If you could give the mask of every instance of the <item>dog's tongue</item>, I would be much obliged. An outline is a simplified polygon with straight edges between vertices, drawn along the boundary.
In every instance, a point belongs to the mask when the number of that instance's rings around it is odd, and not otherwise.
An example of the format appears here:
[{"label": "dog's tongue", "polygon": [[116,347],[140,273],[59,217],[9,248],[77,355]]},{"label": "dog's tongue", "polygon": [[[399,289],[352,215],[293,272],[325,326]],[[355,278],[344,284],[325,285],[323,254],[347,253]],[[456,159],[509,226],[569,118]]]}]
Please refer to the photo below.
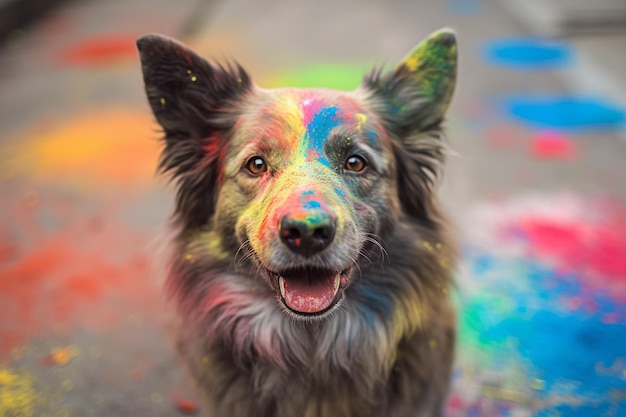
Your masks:
[{"label": "dog's tongue", "polygon": [[331,305],[338,291],[340,280],[340,274],[335,272],[302,271],[296,274],[289,274],[289,276],[281,276],[279,282],[281,293],[287,306],[295,311],[303,313],[317,313],[325,310]]}]

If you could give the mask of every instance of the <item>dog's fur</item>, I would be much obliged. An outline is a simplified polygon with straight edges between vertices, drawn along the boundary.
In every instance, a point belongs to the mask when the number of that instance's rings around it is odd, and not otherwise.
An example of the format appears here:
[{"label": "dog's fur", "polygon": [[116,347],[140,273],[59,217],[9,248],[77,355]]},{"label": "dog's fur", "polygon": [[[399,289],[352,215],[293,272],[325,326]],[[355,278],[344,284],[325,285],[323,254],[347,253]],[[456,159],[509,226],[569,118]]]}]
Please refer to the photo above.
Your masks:
[{"label": "dog's fur", "polygon": [[[456,75],[456,40],[452,33],[443,29],[427,38],[392,72],[373,71],[353,93],[316,89],[263,90],[255,85],[239,65],[214,66],[174,40],[151,34],[138,40],[147,95],[153,111],[165,134],[160,169],[171,174],[178,186],[174,221],[177,233],[167,287],[179,307],[178,347],[200,392],[207,415],[214,417],[298,417],[439,416],[447,393],[454,351],[455,319],[449,298],[455,254],[434,192],[445,153],[441,125],[453,91]],[[307,272],[310,284],[326,290],[324,278],[340,285],[329,307],[313,295],[301,302],[280,293],[279,283],[290,283],[292,271]],[[324,233],[324,248],[305,251],[286,233],[280,219],[297,217],[305,229],[321,218],[330,220],[331,233]]]}]

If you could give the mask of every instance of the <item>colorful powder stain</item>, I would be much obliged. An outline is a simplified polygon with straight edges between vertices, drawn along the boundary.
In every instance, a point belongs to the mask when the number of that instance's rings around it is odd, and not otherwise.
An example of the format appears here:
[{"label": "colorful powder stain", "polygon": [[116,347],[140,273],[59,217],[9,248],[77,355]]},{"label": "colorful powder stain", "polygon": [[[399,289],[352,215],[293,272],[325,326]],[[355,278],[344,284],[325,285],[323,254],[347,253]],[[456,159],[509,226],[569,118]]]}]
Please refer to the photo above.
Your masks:
[{"label": "colorful powder stain", "polygon": [[515,38],[511,39],[499,39],[488,42],[484,47],[483,55],[486,62],[492,65],[521,70],[542,70],[566,67],[572,63],[573,52],[571,47],[565,43],[554,41],[529,38]]},{"label": "colorful powder stain", "polygon": [[557,131],[548,130],[535,133],[531,139],[529,147],[530,154],[535,158],[539,159],[562,160],[571,160],[576,158],[579,153],[578,145],[573,140],[563,133]]},{"label": "colorful powder stain", "polygon": [[[97,217],[81,215],[69,204],[42,198],[39,205],[33,209],[16,204],[7,215],[11,220],[8,233],[1,238],[14,246],[15,255],[0,262],[0,357],[33,336],[44,337],[58,331],[65,331],[80,327],[103,330],[120,323],[128,315],[137,311],[149,311],[161,301],[158,282],[154,281],[156,274],[152,266],[154,260],[148,254],[147,245],[148,237],[116,219],[116,210],[104,207],[100,209],[102,215]],[[63,227],[49,232],[41,229],[37,221],[44,215],[58,218]],[[74,352],[70,350],[53,351],[55,365],[66,363]]]},{"label": "colorful powder stain", "polygon": [[148,113],[130,109],[115,109],[96,110],[76,116],[69,120],[50,125],[44,130],[31,130],[21,134],[1,150],[8,158],[0,167],[3,175],[31,177],[36,180],[88,185],[93,184],[129,185],[149,182],[153,178],[160,148],[157,140],[158,135],[151,117]]},{"label": "colorful powder stain", "polygon": [[34,379],[28,374],[21,373],[7,368],[0,368],[0,416],[13,417],[29,417],[34,415],[36,406],[38,401],[38,395],[34,386]]},{"label": "colorful powder stain", "polygon": [[[626,271],[626,206],[611,200],[596,200],[568,195],[550,197],[532,196],[479,205],[472,213],[464,259],[460,269],[461,299],[460,368],[480,370],[469,380],[461,376],[453,399],[467,409],[481,403],[481,397],[492,395],[494,389],[506,391],[520,403],[513,407],[547,416],[577,417],[597,415],[620,416],[626,413]],[[482,381],[481,393],[468,397],[466,385]],[[492,415],[512,415],[502,410]],[[484,415],[486,408],[479,408],[477,415]]]},{"label": "colorful powder stain", "polygon": [[137,51],[135,42],[139,35],[106,35],[94,38],[82,40],[78,43],[74,44],[59,52],[56,58],[57,63],[64,66],[100,66],[108,64],[115,63],[137,57]]},{"label": "colorful powder stain", "polygon": [[365,74],[366,74],[374,67],[369,65],[349,64],[316,64],[287,71],[265,81],[264,86],[271,88],[283,87],[287,86],[291,87],[304,88],[322,87],[346,91],[354,90],[361,82]]},{"label": "colorful powder stain", "polygon": [[556,129],[568,131],[585,131],[615,129],[623,129],[626,125],[626,114],[624,110],[616,105],[599,99],[589,97],[551,96],[540,96],[521,95],[509,97],[504,103],[506,111],[514,118],[521,121],[532,128],[541,128]]}]

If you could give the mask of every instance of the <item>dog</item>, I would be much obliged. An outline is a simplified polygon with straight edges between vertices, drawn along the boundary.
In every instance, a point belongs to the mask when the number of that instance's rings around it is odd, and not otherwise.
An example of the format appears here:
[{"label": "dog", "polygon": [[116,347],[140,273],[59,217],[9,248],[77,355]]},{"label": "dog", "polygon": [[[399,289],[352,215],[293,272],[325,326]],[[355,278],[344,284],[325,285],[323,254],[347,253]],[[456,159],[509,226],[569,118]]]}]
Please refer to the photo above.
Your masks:
[{"label": "dog", "polygon": [[269,90],[258,87],[239,64],[212,64],[175,40],[159,35],[146,35],[137,40],[148,101],[164,135],[159,168],[176,183],[173,254],[165,288],[177,307],[177,348],[200,394],[202,410],[210,417],[367,417],[440,416],[447,395],[454,355],[456,317],[450,298],[456,252],[449,226],[435,193],[447,150],[442,125],[455,85],[457,66],[456,35],[445,28],[427,37],[392,72],[375,68],[355,91],[286,88]]}]

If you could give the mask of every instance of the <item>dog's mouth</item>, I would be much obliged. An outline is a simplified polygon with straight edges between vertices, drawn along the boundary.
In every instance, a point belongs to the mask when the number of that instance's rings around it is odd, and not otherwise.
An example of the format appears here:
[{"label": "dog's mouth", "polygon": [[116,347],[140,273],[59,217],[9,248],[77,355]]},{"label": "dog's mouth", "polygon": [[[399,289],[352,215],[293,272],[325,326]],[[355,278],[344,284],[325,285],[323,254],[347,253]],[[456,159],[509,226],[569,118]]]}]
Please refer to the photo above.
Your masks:
[{"label": "dog's mouth", "polygon": [[329,310],[341,300],[343,290],[347,285],[352,269],[352,267],[342,271],[312,267],[290,269],[280,272],[267,271],[280,295],[280,299],[287,308],[293,312],[302,315],[319,315]]}]

